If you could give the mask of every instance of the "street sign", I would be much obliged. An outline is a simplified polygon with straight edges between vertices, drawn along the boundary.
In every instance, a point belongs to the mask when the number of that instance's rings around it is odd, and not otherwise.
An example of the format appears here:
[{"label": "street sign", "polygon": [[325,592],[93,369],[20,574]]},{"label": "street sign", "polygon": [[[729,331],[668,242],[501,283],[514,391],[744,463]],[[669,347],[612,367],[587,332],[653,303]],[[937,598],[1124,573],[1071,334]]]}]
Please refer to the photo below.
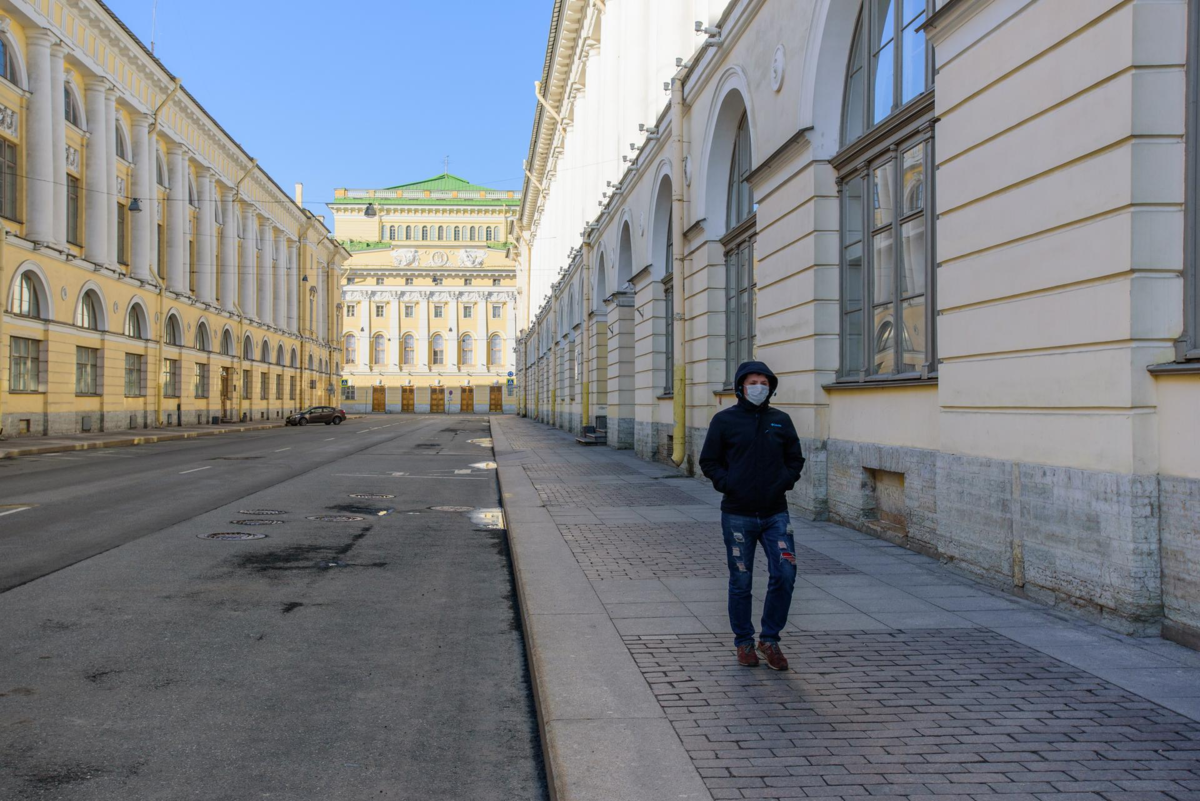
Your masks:
[{"label": "street sign", "polygon": [[507,385],[511,387],[514,386],[514,382],[515,383],[513,378],[508,378],[507,381]]},{"label": "street sign", "polygon": [[509,371],[506,375],[510,378],[514,377],[514,373],[513,371]]},{"label": "street sign", "polygon": [[344,378],[342,379],[341,380],[341,387],[345,387],[349,386],[349,380]]}]

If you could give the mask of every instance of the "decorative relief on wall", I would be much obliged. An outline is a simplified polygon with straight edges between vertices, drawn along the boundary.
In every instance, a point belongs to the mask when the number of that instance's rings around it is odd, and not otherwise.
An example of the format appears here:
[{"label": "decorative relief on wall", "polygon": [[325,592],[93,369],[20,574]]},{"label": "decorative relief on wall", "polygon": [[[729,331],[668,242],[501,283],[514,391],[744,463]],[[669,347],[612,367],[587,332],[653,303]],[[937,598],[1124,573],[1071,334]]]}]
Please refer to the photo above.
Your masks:
[{"label": "decorative relief on wall", "polygon": [[459,252],[459,257],[458,266],[466,268],[475,268],[481,266],[483,263],[485,255],[483,251],[471,249],[464,249]]},{"label": "decorative relief on wall", "polygon": [[401,267],[419,266],[419,252],[415,249],[398,249],[393,251],[392,258],[394,266]]},{"label": "decorative relief on wall", "polygon": [[123,177],[117,176],[117,193],[119,197],[124,197],[126,193],[126,182]]},{"label": "decorative relief on wall", "polygon": [[431,264],[436,267],[441,267],[446,265],[448,261],[448,257],[446,253],[442,251],[434,251],[431,256]]},{"label": "decorative relief on wall", "polygon": [[19,121],[18,112],[3,105],[0,105],[0,131],[14,138],[19,138]]},{"label": "decorative relief on wall", "polygon": [[775,50],[771,66],[771,84],[773,91],[777,92],[781,90],[786,63],[785,49],[782,43]]},{"label": "decorative relief on wall", "polygon": [[66,148],[66,165],[68,169],[78,170],[80,165],[80,151],[68,145]]}]

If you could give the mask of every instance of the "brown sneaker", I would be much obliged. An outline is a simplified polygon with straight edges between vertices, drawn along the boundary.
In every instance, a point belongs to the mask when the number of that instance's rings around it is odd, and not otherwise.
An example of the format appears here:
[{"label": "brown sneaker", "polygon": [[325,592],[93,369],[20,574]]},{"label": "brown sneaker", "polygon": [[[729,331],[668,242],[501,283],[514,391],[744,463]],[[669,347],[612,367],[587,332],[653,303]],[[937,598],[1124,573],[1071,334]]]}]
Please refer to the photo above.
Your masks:
[{"label": "brown sneaker", "polygon": [[737,647],[737,656],[739,665],[749,667],[757,667],[760,663],[752,644],[742,645]]},{"label": "brown sneaker", "polygon": [[757,649],[763,656],[769,668],[779,671],[787,671],[789,666],[786,658],[776,643],[765,641],[759,641]]}]

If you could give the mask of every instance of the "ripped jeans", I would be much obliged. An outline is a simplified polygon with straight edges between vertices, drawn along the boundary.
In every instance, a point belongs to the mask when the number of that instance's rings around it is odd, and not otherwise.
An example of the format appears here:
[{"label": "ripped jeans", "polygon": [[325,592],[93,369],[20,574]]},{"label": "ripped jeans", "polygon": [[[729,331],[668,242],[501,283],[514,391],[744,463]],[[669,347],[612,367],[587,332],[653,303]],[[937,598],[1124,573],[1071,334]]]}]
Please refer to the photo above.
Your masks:
[{"label": "ripped jeans", "polygon": [[788,532],[790,520],[788,513],[784,512],[764,518],[722,513],[722,526],[730,576],[729,585],[728,612],[736,646],[754,643],[755,632],[751,619],[753,566],[756,547],[761,542],[768,564],[769,577],[762,618],[760,640],[778,642],[780,633],[786,623],[796,576],[793,535]]}]

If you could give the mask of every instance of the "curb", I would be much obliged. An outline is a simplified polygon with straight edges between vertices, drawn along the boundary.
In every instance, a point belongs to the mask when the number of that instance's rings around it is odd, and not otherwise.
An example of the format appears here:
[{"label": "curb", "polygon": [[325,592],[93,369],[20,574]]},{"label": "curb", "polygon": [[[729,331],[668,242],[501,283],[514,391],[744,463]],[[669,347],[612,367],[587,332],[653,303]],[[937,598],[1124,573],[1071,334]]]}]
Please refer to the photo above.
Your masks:
[{"label": "curb", "polygon": [[281,422],[236,428],[222,428],[173,434],[167,433],[112,440],[100,440],[68,444],[37,446],[6,451],[0,454],[0,459],[8,459],[36,455],[108,448],[133,446],[219,435],[222,434],[265,430],[284,427]]}]

